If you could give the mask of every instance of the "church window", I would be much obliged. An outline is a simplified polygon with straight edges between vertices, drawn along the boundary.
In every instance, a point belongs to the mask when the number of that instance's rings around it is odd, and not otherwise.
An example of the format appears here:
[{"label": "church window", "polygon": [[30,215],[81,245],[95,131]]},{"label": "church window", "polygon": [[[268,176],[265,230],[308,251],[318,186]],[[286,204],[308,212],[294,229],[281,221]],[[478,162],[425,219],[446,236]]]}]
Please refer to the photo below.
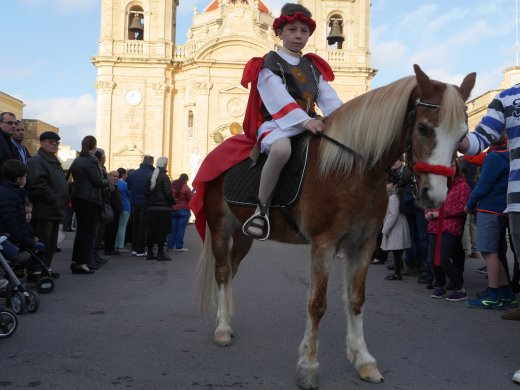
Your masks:
[{"label": "church window", "polygon": [[343,43],[345,39],[343,30],[344,26],[343,18],[339,15],[335,14],[330,17],[327,24],[327,43],[329,49],[342,49]]},{"label": "church window", "polygon": [[129,10],[128,17],[128,39],[133,40],[144,40],[144,13],[143,9],[139,6],[134,6]]},{"label": "church window", "polygon": [[188,119],[187,132],[186,136],[189,138],[192,138],[193,136],[193,129],[194,115],[192,110],[189,110],[188,113]]}]

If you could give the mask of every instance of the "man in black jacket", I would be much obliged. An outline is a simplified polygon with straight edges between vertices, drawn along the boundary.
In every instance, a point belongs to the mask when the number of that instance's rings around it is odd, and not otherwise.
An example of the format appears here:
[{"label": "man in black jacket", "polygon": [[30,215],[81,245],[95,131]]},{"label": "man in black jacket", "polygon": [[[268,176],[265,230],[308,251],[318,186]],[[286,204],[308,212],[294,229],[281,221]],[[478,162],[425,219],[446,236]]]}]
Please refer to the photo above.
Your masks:
[{"label": "man in black jacket", "polygon": [[[15,130],[16,122],[16,117],[13,113],[7,112],[2,112],[0,115],[0,168],[7,160],[15,158],[13,155],[13,146],[11,141],[11,137]],[[2,177],[0,172],[0,182]]]},{"label": "man in black jacket", "polygon": [[148,228],[147,215],[148,200],[146,196],[147,183],[154,170],[153,164],[155,159],[152,156],[146,155],[140,165],[139,169],[136,170],[127,178],[128,188],[131,194],[130,199],[132,210],[133,229],[132,254],[135,256],[142,257],[146,256],[145,250],[145,246]]},{"label": "man in black jacket", "polygon": [[48,131],[41,134],[40,141],[41,146],[36,155],[28,160],[28,176],[26,189],[28,193],[29,199],[33,205],[33,216],[31,221],[35,235],[46,247],[47,266],[50,266],[56,249],[59,225],[64,220],[68,206],[69,196],[68,188],[64,173],[60,162],[56,156],[58,149],[60,138],[58,134],[54,132]]}]

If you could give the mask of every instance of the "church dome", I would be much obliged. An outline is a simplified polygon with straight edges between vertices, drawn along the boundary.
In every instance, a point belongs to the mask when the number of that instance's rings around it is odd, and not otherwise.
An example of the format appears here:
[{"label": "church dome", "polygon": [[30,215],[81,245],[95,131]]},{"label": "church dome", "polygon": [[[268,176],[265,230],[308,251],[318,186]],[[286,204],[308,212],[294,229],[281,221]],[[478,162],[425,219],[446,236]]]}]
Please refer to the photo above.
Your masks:
[{"label": "church dome", "polygon": [[[208,6],[205,10],[206,11],[212,11],[218,9],[219,5],[219,1],[217,0],[213,0]],[[258,9],[262,12],[267,14],[271,13],[270,12],[266,5],[260,0],[258,0]],[[225,0],[223,1],[227,1],[228,4],[232,4],[242,2],[242,1],[248,4],[250,3],[254,3],[255,0]]]}]

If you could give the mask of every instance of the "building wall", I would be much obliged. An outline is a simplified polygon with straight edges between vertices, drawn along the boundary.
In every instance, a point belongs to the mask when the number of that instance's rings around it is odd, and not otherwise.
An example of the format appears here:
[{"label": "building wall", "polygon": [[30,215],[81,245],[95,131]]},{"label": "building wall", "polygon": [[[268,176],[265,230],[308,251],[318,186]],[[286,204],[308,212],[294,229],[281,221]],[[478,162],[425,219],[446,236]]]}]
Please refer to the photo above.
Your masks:
[{"label": "building wall", "polygon": [[26,105],[22,101],[0,91],[0,112],[9,112],[13,113],[16,117],[18,119],[22,118],[23,114],[23,107]]},{"label": "building wall", "polygon": [[[274,16],[261,11],[263,5],[252,0],[248,3],[224,1],[217,3],[207,0],[208,7],[199,12],[196,8],[185,45],[174,45],[177,0],[122,0],[117,2],[102,0],[101,27],[99,53],[91,60],[97,68],[97,124],[96,133],[99,145],[108,151],[107,161],[110,169],[137,167],[145,154],[170,157],[169,172],[175,177],[184,172],[193,177],[202,158],[226,138],[240,132],[249,93],[240,83],[244,66],[250,58],[264,55],[270,50],[276,50],[280,43],[272,28]],[[328,60],[335,71],[336,79],[333,84],[344,101],[369,90],[375,71],[370,65],[369,38],[369,0],[329,0],[299,0],[303,4],[311,9],[319,26],[309,43],[306,52],[314,52]],[[327,21],[333,14],[343,17],[345,42],[341,49],[329,47],[326,39],[328,32]],[[144,40],[128,39],[127,31],[130,11],[140,6],[144,14]],[[142,95],[138,102],[128,102],[127,93],[136,91]]]}]

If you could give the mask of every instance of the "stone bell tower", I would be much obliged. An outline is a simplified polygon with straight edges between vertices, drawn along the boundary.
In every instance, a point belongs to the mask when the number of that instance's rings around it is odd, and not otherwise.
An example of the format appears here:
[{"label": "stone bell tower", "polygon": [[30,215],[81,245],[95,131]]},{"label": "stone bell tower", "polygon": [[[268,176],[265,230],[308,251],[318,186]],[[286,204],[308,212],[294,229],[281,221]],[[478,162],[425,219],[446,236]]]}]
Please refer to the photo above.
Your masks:
[{"label": "stone bell tower", "polygon": [[297,2],[308,8],[312,13],[317,25],[316,30],[309,40],[305,50],[314,52],[328,61],[334,71],[336,78],[332,84],[344,101],[348,100],[370,90],[370,80],[374,77],[376,70],[370,64],[369,36],[370,28],[370,0],[300,0]]},{"label": "stone bell tower", "polygon": [[170,143],[170,129],[173,118],[172,105],[172,55],[175,41],[176,21],[176,11],[180,0],[101,0],[101,28],[99,42],[99,53],[91,59],[97,70],[96,86],[97,94],[96,135],[99,146],[107,151],[107,165],[113,170],[121,166],[129,168],[137,168],[145,153],[156,157],[169,155],[167,147]]}]

